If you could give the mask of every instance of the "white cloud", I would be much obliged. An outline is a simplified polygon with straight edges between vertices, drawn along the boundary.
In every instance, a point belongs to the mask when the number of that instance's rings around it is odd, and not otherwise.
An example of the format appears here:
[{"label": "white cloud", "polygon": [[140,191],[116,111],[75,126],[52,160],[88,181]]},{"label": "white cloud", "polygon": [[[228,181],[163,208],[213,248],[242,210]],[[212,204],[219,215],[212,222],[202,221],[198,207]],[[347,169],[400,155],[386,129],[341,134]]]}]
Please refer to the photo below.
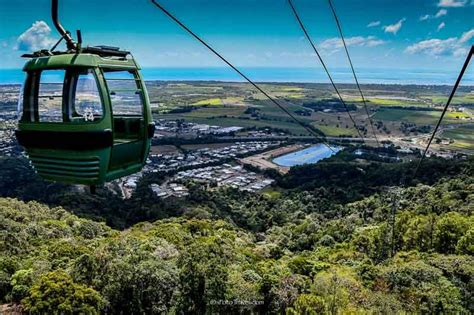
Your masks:
[{"label": "white cloud", "polygon": [[459,37],[453,37],[446,39],[432,39],[421,41],[409,46],[405,49],[405,53],[414,54],[423,54],[436,57],[443,56],[451,56],[458,57],[465,56],[468,50],[469,41],[471,41],[474,37],[474,29],[468,30],[470,31],[465,32]]},{"label": "white cloud", "polygon": [[369,28],[378,26],[382,23],[379,21],[374,21],[370,22],[367,26]]},{"label": "white cloud", "polygon": [[465,57],[468,53],[468,49],[466,48],[460,48],[456,49],[453,53],[453,56],[456,57]]},{"label": "white cloud", "polygon": [[435,18],[437,18],[447,15],[448,11],[445,9],[440,9],[435,16]]},{"label": "white cloud", "polygon": [[42,21],[36,21],[30,28],[23,33],[17,38],[17,42],[16,49],[23,51],[34,51],[48,48],[55,43],[55,40],[50,37],[51,29],[46,22]]},{"label": "white cloud", "polygon": [[459,41],[462,44],[466,43],[472,39],[473,37],[474,39],[474,29],[472,29],[468,31],[463,33]]},{"label": "white cloud", "polygon": [[421,21],[425,21],[431,19],[436,19],[444,16],[447,15],[448,11],[445,9],[440,9],[435,15],[431,15],[427,14],[422,16],[420,16],[419,20]]},{"label": "white cloud", "polygon": [[427,14],[420,17],[419,20],[421,21],[425,21],[431,19],[436,19],[444,16],[447,15],[448,11],[445,9],[440,9],[435,15],[431,15]]},{"label": "white cloud", "polygon": [[[373,36],[364,37],[362,36],[356,36],[354,37],[350,37],[345,39],[347,46],[368,47],[374,47],[382,45],[386,43],[386,42],[377,38]],[[336,52],[343,48],[343,42],[339,37],[335,37],[322,41],[319,46],[326,54],[331,54]]]},{"label": "white cloud", "polygon": [[440,0],[438,4],[438,7],[463,7],[467,4],[467,0]]},{"label": "white cloud", "polygon": [[384,26],[383,28],[386,33],[388,33],[397,34],[397,33],[401,28],[403,24],[403,23],[406,19],[407,18],[403,18],[396,23],[391,25]]},{"label": "white cloud", "polygon": [[419,19],[420,21],[424,21],[430,19],[431,17],[428,13],[427,15],[421,16]]},{"label": "white cloud", "polygon": [[444,40],[438,39],[432,39],[421,41],[412,45],[408,46],[405,50],[406,53],[413,54],[421,53],[434,56],[451,55],[454,51],[454,50],[458,48],[458,38],[449,38]]},{"label": "white cloud", "polygon": [[438,25],[437,30],[438,31],[439,31],[445,27],[447,25],[443,22],[442,22]]}]

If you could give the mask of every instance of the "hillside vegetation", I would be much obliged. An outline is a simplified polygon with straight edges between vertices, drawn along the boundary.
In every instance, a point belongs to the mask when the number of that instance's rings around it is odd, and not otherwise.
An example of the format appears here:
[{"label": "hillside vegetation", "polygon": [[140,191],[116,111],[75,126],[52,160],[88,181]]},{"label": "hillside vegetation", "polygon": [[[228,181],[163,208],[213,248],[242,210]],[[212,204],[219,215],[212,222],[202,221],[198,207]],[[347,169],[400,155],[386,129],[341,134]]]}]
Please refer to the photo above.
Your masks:
[{"label": "hillside vegetation", "polygon": [[[333,199],[339,192],[331,190],[333,186],[321,187],[316,183],[322,175],[313,169],[314,182],[306,180],[304,189],[296,179],[297,169],[280,181],[290,189],[271,197],[263,195],[241,194],[233,190],[218,190],[211,193],[199,185],[192,186],[190,199],[184,204],[177,204],[175,213],[167,205],[168,217],[154,222],[141,222],[123,230],[114,229],[104,224],[76,216],[60,207],[48,206],[34,201],[26,202],[11,198],[0,198],[0,300],[35,314],[88,314],[221,313],[250,313],[329,314],[362,312],[379,313],[474,313],[474,208],[474,178],[472,174],[472,161],[456,176],[446,176],[431,183],[401,188],[393,235],[390,227],[393,195],[386,190],[359,185],[352,195]],[[335,186],[339,179],[331,178]]]}]

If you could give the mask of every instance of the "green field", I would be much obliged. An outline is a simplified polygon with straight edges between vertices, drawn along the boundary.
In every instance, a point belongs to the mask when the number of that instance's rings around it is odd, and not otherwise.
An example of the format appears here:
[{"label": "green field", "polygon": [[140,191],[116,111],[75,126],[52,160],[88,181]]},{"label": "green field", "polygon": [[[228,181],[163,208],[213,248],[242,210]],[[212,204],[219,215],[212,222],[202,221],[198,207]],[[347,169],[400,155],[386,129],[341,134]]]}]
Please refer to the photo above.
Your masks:
[{"label": "green field", "polygon": [[240,104],[244,103],[244,97],[230,96],[229,97],[221,98],[210,98],[202,100],[197,101],[192,104],[194,106],[201,106],[208,105],[212,106],[231,105]]},{"label": "green field", "polygon": [[198,101],[192,104],[193,105],[199,106],[204,105],[223,105],[223,103],[221,99],[219,98],[211,98],[209,99]]},{"label": "green field", "polygon": [[453,129],[450,129],[443,132],[443,136],[445,136],[454,139],[465,140],[474,141],[474,125],[470,125],[468,126],[464,126]]},{"label": "green field", "polygon": [[[379,106],[404,106],[408,107],[419,106],[426,106],[426,103],[421,100],[406,99],[388,98],[390,97],[385,98],[381,97],[365,97],[366,101],[368,105]],[[354,102],[361,103],[363,102],[362,98],[358,97],[347,97],[346,95],[345,99],[350,102]]]},{"label": "green field", "polygon": [[[460,95],[462,96],[457,95],[452,99],[451,104],[455,105],[464,104],[474,104],[474,93],[466,93],[468,94]],[[429,99],[435,104],[443,104],[443,105],[447,102],[448,98],[448,96],[440,95],[435,95],[433,96],[427,95],[423,96],[420,96],[427,99]]]},{"label": "green field", "polygon": [[288,98],[297,99],[301,99],[305,97],[305,94],[299,93],[291,93],[293,94],[288,94],[287,96]]},{"label": "green field", "polygon": [[454,140],[454,143],[449,145],[460,149],[465,149],[474,150],[474,125],[469,125],[455,128],[454,129],[450,129],[443,131],[442,136],[444,138],[448,138]]},{"label": "green field", "polygon": [[[151,101],[154,106],[155,118],[172,119],[182,119],[191,122],[222,126],[267,127],[283,129],[295,135],[308,134],[303,128],[292,122],[291,118],[263,95],[247,84],[241,83],[209,82],[190,82],[188,83],[151,83],[149,87]],[[419,126],[434,125],[441,115],[441,105],[427,111],[406,109],[402,107],[428,107],[445,101],[450,89],[445,87],[408,86],[369,85],[362,87],[374,120],[379,122],[383,127],[383,133],[393,136],[405,135],[400,126],[400,122],[411,123]],[[310,113],[304,103],[338,98],[329,84],[261,83],[260,87],[303,122],[311,124],[329,136],[356,136],[357,132],[352,125],[347,113],[338,111],[328,112],[317,111]],[[357,103],[357,109],[352,114],[360,127],[364,127],[371,132],[358,90],[352,85],[340,84],[340,90],[345,101]],[[443,122],[445,124],[456,124],[469,123],[469,106],[466,112],[448,112]],[[453,104],[474,104],[474,95],[471,87],[460,87]],[[167,114],[171,109],[188,109],[190,105],[194,109],[189,112]],[[459,146],[462,139],[457,139]]]},{"label": "green field", "polygon": [[240,104],[244,103],[244,97],[240,97],[230,96],[232,97],[228,97],[221,99],[221,100],[223,104]]},{"label": "green field", "polygon": [[281,88],[282,91],[289,92],[299,92],[304,90],[303,88],[299,87],[285,87]]},{"label": "green field", "polygon": [[[420,101],[409,100],[395,99],[375,98],[370,98],[368,99],[369,103],[380,106],[404,106],[408,107],[419,106],[426,106],[427,104]],[[358,100],[362,101],[361,99]]]},{"label": "green field", "polygon": [[[400,109],[381,108],[377,112],[373,118],[377,120],[390,121],[401,121],[403,122],[414,123],[418,125],[432,125],[436,123],[440,116],[442,112],[433,110],[431,111],[420,111]],[[465,122],[460,118],[466,117],[470,117],[466,114],[461,112],[448,112],[445,116],[443,122],[446,123],[461,123]]]},{"label": "green field", "polygon": [[237,117],[243,114],[245,110],[245,107],[237,106],[222,106],[218,107],[205,107],[185,113],[181,114],[168,114],[160,115],[160,118],[171,119],[178,119],[185,118],[183,119],[192,118],[213,118],[227,116],[233,116]]},{"label": "green field", "polygon": [[331,136],[335,137],[342,136],[358,136],[357,131],[353,128],[339,128],[335,126],[334,126],[315,125],[316,128],[320,130],[327,136]]}]

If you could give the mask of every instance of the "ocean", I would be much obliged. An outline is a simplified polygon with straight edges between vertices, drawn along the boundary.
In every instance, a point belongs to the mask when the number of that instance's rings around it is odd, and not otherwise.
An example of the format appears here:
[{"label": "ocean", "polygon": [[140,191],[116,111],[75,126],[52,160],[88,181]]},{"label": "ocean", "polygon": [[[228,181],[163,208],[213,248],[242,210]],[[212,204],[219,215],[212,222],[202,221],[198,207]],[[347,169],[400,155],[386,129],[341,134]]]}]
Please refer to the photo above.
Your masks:
[{"label": "ocean", "polygon": [[[360,83],[367,84],[407,84],[430,85],[453,85],[457,77],[458,73],[454,71],[418,70],[394,69],[361,69],[357,72]],[[241,82],[243,81],[232,69],[215,67],[213,68],[144,68],[142,71],[145,80],[188,81],[218,81]],[[321,68],[284,68],[242,67],[241,70],[249,77],[255,81],[260,82],[289,82],[312,83],[329,83],[326,75]],[[24,75],[20,69],[0,69],[0,84],[21,84],[24,79]],[[349,69],[331,69],[331,73],[336,83],[354,83],[352,75]],[[474,77],[473,72],[468,70],[463,78],[462,85],[474,86]]]}]

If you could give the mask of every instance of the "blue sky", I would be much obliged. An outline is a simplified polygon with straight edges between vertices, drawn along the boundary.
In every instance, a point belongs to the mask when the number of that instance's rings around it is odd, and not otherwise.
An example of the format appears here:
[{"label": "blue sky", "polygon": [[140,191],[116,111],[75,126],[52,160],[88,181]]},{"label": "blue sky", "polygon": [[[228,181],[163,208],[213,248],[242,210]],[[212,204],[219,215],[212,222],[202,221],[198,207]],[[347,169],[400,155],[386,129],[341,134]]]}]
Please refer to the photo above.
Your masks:
[{"label": "blue sky", "polygon": [[[344,30],[356,68],[394,68],[411,69],[458,70],[464,60],[467,50],[474,42],[474,0],[333,0]],[[238,66],[255,67],[314,67],[318,65],[291,12],[286,0],[161,0],[162,4]],[[144,67],[213,67],[224,65],[146,0],[87,1],[83,0],[60,0],[60,17],[66,28],[73,32],[78,28],[82,30],[84,42],[91,45],[108,44],[131,50]],[[0,0],[0,68],[19,68],[24,63],[19,56],[28,50],[50,47],[59,36],[52,27],[49,0]],[[326,0],[293,0],[313,38],[330,67],[344,67],[348,64],[342,53],[335,23]]]}]

